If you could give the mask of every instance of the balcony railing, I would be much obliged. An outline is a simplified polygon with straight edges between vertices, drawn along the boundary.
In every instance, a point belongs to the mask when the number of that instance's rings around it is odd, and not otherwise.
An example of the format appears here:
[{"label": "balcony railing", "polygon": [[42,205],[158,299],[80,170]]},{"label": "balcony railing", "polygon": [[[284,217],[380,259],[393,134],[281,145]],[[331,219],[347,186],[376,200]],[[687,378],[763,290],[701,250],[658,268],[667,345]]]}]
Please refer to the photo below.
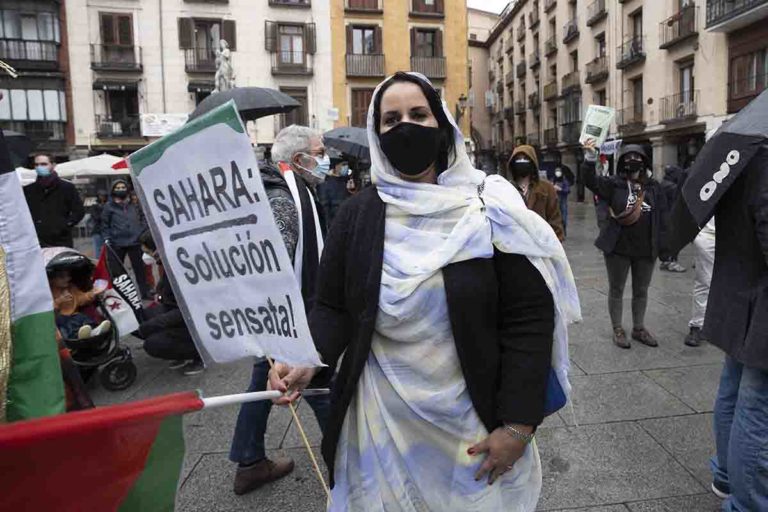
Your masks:
[{"label": "balcony railing", "polygon": [[626,134],[641,131],[645,128],[646,125],[643,105],[638,105],[636,106],[631,106],[622,110],[617,113],[617,125],[620,132]]},{"label": "balcony railing", "polygon": [[185,70],[188,72],[196,72],[215,73],[216,69],[216,58],[213,49],[209,48],[190,48],[184,50],[185,62]]},{"label": "balcony railing", "polygon": [[617,64],[617,69],[625,69],[637,63],[642,62],[646,59],[645,44],[643,36],[635,36],[626,40],[622,45],[618,47],[619,57]]},{"label": "balcony railing", "polygon": [[102,116],[96,115],[96,130],[98,138],[135,138],[141,136],[140,123],[140,119],[138,115],[133,115],[122,117],[116,117]]},{"label": "balcony railing", "polygon": [[540,51],[537,47],[529,56],[530,65],[530,69],[535,69],[541,64]]},{"label": "balcony railing", "polygon": [[545,101],[551,101],[557,99],[558,95],[558,87],[557,80],[555,79],[544,85],[543,92],[543,96]]},{"label": "balcony railing", "polygon": [[545,145],[550,146],[556,146],[558,142],[557,128],[548,128],[544,130],[544,141]]},{"label": "balcony railing", "polygon": [[532,146],[539,146],[540,144],[540,136],[538,132],[527,133],[527,144],[531,145]]},{"label": "balcony railing", "polygon": [[510,70],[510,71],[506,73],[505,79],[505,83],[509,84],[513,83],[515,78],[515,74],[514,71]]},{"label": "balcony railing", "polygon": [[567,44],[575,40],[579,36],[578,23],[577,18],[570,19],[564,26],[564,30],[563,43]]},{"label": "balcony railing", "polygon": [[595,59],[587,64],[586,68],[587,74],[585,80],[586,83],[591,84],[602,82],[608,78],[609,74],[608,60],[606,56],[602,56]]},{"label": "balcony railing", "polygon": [[529,13],[528,22],[529,20],[529,28],[533,29],[534,28],[539,25],[540,21],[540,15],[538,11],[533,11]]},{"label": "balcony railing", "polygon": [[526,27],[524,22],[524,18],[523,18],[520,23],[517,30],[516,34],[517,38],[517,41],[521,41],[525,38],[526,32]]},{"label": "balcony railing", "polygon": [[540,108],[541,104],[541,98],[539,92],[534,92],[528,95],[528,105],[529,109],[536,110]]},{"label": "balcony railing", "polygon": [[278,51],[272,53],[272,67],[271,71],[273,76],[288,75],[310,76],[313,75],[312,57],[308,52],[286,51]]},{"label": "balcony railing", "polygon": [[562,94],[566,94],[573,91],[581,89],[580,76],[579,71],[573,71],[563,76],[562,81]]},{"label": "balcony railing", "polygon": [[607,12],[605,2],[605,0],[595,0],[588,8],[587,20],[586,24],[590,27],[607,17]]},{"label": "balcony railing", "polygon": [[751,10],[768,4],[768,0],[707,0],[706,25],[708,29],[731,20],[744,14]]},{"label": "balcony railing", "polygon": [[552,35],[551,37],[544,41],[544,51],[546,56],[549,57],[557,53],[558,47],[556,36]]},{"label": "balcony railing", "polygon": [[15,131],[23,134],[30,138],[33,143],[37,146],[44,145],[51,143],[62,145],[65,141],[65,122],[41,121],[0,121],[0,128],[10,131]]},{"label": "balcony railing", "polygon": [[581,126],[583,122],[579,121],[572,122],[566,123],[562,125],[562,140],[567,144],[577,144],[581,133]]},{"label": "balcony railing", "polygon": [[142,71],[142,56],[141,47],[135,46],[127,46],[105,45],[91,44],[91,68],[95,70],[112,71]]},{"label": "balcony railing", "polygon": [[290,7],[307,8],[311,7],[311,0],[269,0],[269,5],[279,7]]},{"label": "balcony railing", "polygon": [[661,123],[668,123],[683,122],[697,117],[698,91],[689,91],[662,98],[661,105]]},{"label": "balcony railing", "polygon": [[557,0],[544,0],[544,11],[548,13],[551,9],[555,7],[557,3]]},{"label": "balcony railing", "polygon": [[424,75],[429,78],[446,78],[445,63],[445,57],[411,57],[411,69]]},{"label": "balcony railing", "polygon": [[518,63],[516,67],[516,77],[521,78],[525,77],[527,71],[527,67],[525,59],[523,59]]},{"label": "balcony railing", "polygon": [[698,13],[698,8],[694,5],[688,5],[671,17],[660,23],[660,49],[667,49],[683,41],[698,35],[698,27],[697,23]]},{"label": "balcony railing", "polygon": [[28,68],[43,69],[54,69],[58,68],[58,51],[59,47],[58,43],[51,41],[33,41],[17,39],[6,39],[4,38],[0,40],[0,59],[9,63],[20,69]]},{"label": "balcony railing", "polygon": [[381,1],[383,0],[345,0],[345,10],[349,12],[382,12]]},{"label": "balcony railing", "polygon": [[384,76],[384,55],[380,54],[346,54],[346,68],[347,76],[354,77],[379,77]]},{"label": "balcony railing", "polygon": [[525,115],[527,110],[526,105],[524,100],[516,100],[514,103],[514,111],[516,115]]}]

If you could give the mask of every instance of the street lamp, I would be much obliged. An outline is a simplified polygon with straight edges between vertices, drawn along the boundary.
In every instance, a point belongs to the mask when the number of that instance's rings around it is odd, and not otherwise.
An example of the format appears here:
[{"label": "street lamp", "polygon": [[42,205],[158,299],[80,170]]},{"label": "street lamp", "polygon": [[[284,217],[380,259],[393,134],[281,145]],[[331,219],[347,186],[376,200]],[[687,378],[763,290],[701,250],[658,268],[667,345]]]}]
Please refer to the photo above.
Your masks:
[{"label": "street lamp", "polygon": [[456,111],[455,115],[456,121],[458,124],[465,113],[467,107],[468,99],[462,92],[459,98],[456,107]]}]

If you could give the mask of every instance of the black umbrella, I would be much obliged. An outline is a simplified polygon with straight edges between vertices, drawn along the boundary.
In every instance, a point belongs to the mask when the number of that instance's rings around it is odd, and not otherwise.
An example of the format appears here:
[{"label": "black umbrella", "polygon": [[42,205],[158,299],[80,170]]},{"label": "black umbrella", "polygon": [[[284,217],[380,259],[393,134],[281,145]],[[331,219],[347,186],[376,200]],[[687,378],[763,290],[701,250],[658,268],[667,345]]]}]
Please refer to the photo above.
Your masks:
[{"label": "black umbrella", "polygon": [[682,193],[673,207],[669,243],[671,251],[675,252],[691,242],[701,229],[714,215],[717,204],[734,182],[750,164],[760,148],[768,139],[768,91],[765,91],[720,128],[699,153],[682,188]]},{"label": "black umbrella", "polygon": [[33,144],[29,137],[21,133],[7,130],[3,130],[3,133],[10,155],[11,164],[13,168],[23,166],[26,162],[33,149]]},{"label": "black umbrella", "polygon": [[367,132],[365,129],[356,127],[341,127],[329,131],[324,134],[323,139],[325,144],[338,150],[348,156],[357,160],[370,160],[370,153]]},{"label": "black umbrella", "polygon": [[234,100],[241,118],[245,121],[252,120],[276,114],[286,113],[302,105],[298,101],[284,93],[273,89],[257,87],[239,87],[226,91],[213,93],[203,100],[189,116],[190,120],[208,112],[230,100]]}]

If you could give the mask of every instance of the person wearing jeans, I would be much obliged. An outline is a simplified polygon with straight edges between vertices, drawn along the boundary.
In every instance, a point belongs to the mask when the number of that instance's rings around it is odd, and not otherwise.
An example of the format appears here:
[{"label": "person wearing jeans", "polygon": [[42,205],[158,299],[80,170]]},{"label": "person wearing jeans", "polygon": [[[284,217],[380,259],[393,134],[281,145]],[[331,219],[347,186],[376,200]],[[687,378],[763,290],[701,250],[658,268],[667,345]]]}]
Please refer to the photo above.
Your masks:
[{"label": "person wearing jeans", "polygon": [[613,343],[627,350],[632,347],[623,328],[623,295],[628,274],[632,273],[632,315],[633,323],[632,338],[647,346],[656,347],[658,343],[653,335],[646,329],[644,321],[647,305],[647,296],[657,258],[664,253],[665,235],[668,209],[665,195],[656,181],[649,177],[650,161],[644,149],[637,145],[626,145],[618,156],[617,176],[596,176],[597,151],[590,140],[585,146],[585,159],[582,169],[586,186],[606,203],[609,215],[600,232],[595,244],[604,254],[609,282],[609,296],[608,303],[613,329]]}]

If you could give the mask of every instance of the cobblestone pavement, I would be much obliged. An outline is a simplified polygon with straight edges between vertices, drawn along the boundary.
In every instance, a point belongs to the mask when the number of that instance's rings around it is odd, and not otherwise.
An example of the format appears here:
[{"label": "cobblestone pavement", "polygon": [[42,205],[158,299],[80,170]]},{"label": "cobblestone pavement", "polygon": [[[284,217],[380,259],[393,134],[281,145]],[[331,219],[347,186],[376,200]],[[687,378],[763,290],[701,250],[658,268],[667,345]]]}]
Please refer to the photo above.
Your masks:
[{"label": "cobblestone pavement", "polygon": [[[711,346],[691,348],[682,345],[689,317],[693,272],[673,274],[656,271],[651,289],[646,326],[659,337],[660,347],[655,349],[636,344],[629,352],[612,346],[607,309],[607,284],[602,256],[592,244],[597,232],[593,209],[588,205],[572,205],[569,237],[566,246],[578,282],[585,321],[571,328],[572,381],[574,388],[573,406],[548,419],[537,434],[544,471],[544,488],[538,508],[543,511],[644,512],[715,512],[720,503],[708,492],[710,477],[707,463],[713,447],[712,410],[723,353]],[[185,420],[187,450],[177,502],[177,511],[219,511],[310,512],[324,510],[324,496],[287,409],[273,409],[266,441],[270,455],[289,455],[296,460],[296,471],[286,478],[240,498],[232,493],[234,466],[227,457],[238,408],[230,407],[188,415]],[[115,403],[189,389],[200,389],[208,396],[243,391],[250,379],[249,364],[217,366],[196,377],[186,377],[167,369],[166,363],[151,359],[134,343],[139,377],[134,387],[114,394],[95,387],[93,393],[98,404]],[[310,409],[303,403],[298,410],[318,455],[319,430]],[[682,253],[680,262],[688,267],[692,262],[690,249]],[[626,300],[625,319],[629,320],[629,304]]]}]

